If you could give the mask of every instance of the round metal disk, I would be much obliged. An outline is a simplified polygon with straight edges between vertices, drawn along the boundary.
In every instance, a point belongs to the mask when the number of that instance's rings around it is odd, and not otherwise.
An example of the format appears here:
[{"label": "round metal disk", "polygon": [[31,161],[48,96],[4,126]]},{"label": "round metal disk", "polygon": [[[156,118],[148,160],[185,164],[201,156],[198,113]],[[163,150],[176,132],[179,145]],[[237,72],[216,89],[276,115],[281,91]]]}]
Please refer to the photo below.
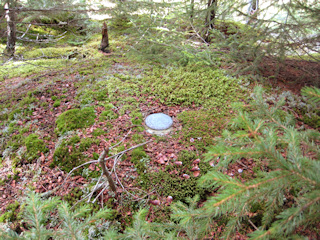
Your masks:
[{"label": "round metal disk", "polygon": [[155,130],[165,130],[171,127],[173,123],[173,122],[170,116],[167,115],[162,113],[155,113],[157,114],[152,114],[148,116],[145,120],[145,122],[147,126],[148,127]]}]

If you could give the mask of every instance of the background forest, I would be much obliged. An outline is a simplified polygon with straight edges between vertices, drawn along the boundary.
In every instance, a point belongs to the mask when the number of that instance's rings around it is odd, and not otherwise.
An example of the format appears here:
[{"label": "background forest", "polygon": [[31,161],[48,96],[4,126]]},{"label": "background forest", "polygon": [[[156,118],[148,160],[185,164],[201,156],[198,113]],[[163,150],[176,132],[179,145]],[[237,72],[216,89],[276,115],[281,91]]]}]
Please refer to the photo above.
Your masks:
[{"label": "background forest", "polygon": [[[320,163],[319,159],[320,97],[320,3],[316,0],[223,1],[213,0],[164,1],[34,0],[1,0],[0,21],[0,239],[320,239]],[[145,130],[144,120],[149,114],[162,112],[172,117],[173,125],[170,133],[163,135],[152,135]]]}]

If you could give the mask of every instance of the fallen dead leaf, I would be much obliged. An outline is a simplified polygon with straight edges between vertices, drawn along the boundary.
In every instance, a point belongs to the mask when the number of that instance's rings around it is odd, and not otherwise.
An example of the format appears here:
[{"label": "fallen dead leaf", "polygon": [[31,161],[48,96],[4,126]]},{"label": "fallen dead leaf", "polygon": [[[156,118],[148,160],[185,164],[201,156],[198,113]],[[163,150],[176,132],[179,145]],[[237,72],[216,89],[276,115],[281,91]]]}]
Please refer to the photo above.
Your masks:
[{"label": "fallen dead leaf", "polygon": [[197,159],[193,161],[193,164],[199,164],[200,163],[200,159]]},{"label": "fallen dead leaf", "polygon": [[153,205],[160,205],[161,204],[160,200],[152,200],[149,202]]},{"label": "fallen dead leaf", "polygon": [[191,171],[199,171],[201,169],[197,166],[196,166],[192,168]]},{"label": "fallen dead leaf", "polygon": [[198,177],[200,175],[200,171],[194,171],[193,173],[194,177]]},{"label": "fallen dead leaf", "polygon": [[187,174],[183,174],[182,177],[186,178],[184,179],[189,179],[191,177]]}]

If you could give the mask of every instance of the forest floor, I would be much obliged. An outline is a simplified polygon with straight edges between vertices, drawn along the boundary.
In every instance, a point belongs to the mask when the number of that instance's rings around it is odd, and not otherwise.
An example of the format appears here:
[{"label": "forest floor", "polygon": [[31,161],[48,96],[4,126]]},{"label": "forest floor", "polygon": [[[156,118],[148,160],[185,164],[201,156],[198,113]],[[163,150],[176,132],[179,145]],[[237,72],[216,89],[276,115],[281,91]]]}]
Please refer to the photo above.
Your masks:
[{"label": "forest floor", "polygon": [[[202,105],[194,103],[182,104],[168,104],[167,100],[169,96],[161,97],[154,93],[153,85],[141,86],[143,79],[153,71],[157,71],[154,66],[147,64],[138,64],[130,59],[114,53],[100,55],[99,59],[90,59],[68,65],[55,70],[51,69],[22,76],[9,77],[0,82],[0,104],[5,107],[0,109],[2,114],[0,129],[1,166],[0,173],[0,213],[8,212],[8,206],[16,201],[22,204],[21,199],[28,190],[43,193],[57,189],[51,196],[58,196],[74,204],[89,193],[102,172],[98,163],[88,164],[75,174],[68,176],[69,169],[65,168],[65,161],[71,161],[71,169],[85,162],[96,160],[105,148],[110,148],[108,157],[127,150],[122,157],[112,158],[105,163],[109,170],[113,169],[112,175],[117,187],[117,201],[110,189],[104,189],[102,194],[98,195],[101,190],[94,193],[91,199],[98,199],[93,206],[107,206],[118,210],[117,220],[124,226],[135,210],[141,207],[148,207],[149,211],[146,220],[150,222],[167,218],[172,195],[174,201],[181,199],[175,187],[187,181],[192,185],[196,179],[203,175],[213,164],[204,162],[205,148],[213,143],[213,138],[219,136],[234,113],[230,107],[222,108],[223,114],[215,117],[210,122],[212,111],[206,111]],[[267,88],[277,92],[290,91],[298,96],[302,87],[309,84],[319,86],[320,64],[302,60],[288,60],[281,66],[270,58],[260,68],[262,76],[269,80],[264,83]],[[87,107],[93,107],[95,114],[94,124],[68,132],[60,133],[57,129],[57,119],[65,111]],[[144,118],[150,114],[162,112],[174,118],[171,132],[164,136],[156,136],[145,131]],[[253,159],[246,159],[229,167],[226,174],[245,180],[255,177],[257,164]],[[31,159],[26,156],[28,145],[25,140],[32,134],[36,134],[46,147],[43,151],[35,150],[36,157]],[[165,177],[160,172],[167,172],[177,181],[167,189],[156,177]],[[252,83],[235,99],[247,103],[249,94],[256,83]],[[18,232],[25,230],[23,225],[15,223],[15,228]],[[141,177],[143,172],[147,174],[148,187]],[[142,143],[146,144],[130,152],[128,149]],[[238,233],[238,239],[246,239],[246,233]],[[302,125],[301,116],[297,113],[298,125]],[[218,237],[219,233],[215,232],[211,237]],[[188,158],[189,163],[185,163],[183,158]],[[249,228],[247,232],[255,230]]]}]

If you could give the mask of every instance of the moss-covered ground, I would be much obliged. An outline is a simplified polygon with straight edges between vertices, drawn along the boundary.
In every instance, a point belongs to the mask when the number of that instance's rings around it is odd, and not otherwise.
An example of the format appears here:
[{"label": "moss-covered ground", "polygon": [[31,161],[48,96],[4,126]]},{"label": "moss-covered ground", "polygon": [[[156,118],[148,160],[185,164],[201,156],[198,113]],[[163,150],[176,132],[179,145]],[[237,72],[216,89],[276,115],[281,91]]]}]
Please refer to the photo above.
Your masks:
[{"label": "moss-covered ground", "polygon": [[[22,61],[12,61],[1,66],[0,75],[0,153],[1,167],[6,170],[0,173],[0,195],[7,197],[0,207],[8,212],[0,217],[0,221],[17,221],[19,217],[16,212],[20,205],[12,200],[20,193],[10,188],[2,191],[4,185],[9,185],[23,189],[29,188],[38,192],[45,192],[62,183],[61,178],[74,168],[88,161],[97,160],[104,148],[110,148],[108,156],[118,154],[138,144],[149,141],[146,145],[124,153],[121,157],[108,160],[106,164],[107,168],[116,172],[120,197],[116,202],[111,192],[107,190],[99,197],[100,205],[105,204],[115,209],[123,222],[125,214],[147,205],[150,200],[159,199],[163,204],[168,196],[173,197],[173,201],[184,200],[197,194],[205,200],[207,193],[214,191],[197,186],[197,178],[213,167],[203,162],[203,155],[206,150],[228,125],[228,121],[233,115],[231,104],[237,101],[246,102],[251,88],[242,85],[244,77],[233,76],[224,69],[200,64],[169,64],[165,65],[149,61],[140,62],[126,55],[127,45],[122,36],[112,31],[110,35],[111,54],[105,54],[98,50],[100,35],[96,34],[83,44],[75,46],[66,42],[47,47],[31,46],[17,46],[17,54]],[[84,195],[84,182],[89,186],[94,186],[101,172],[99,164],[90,164],[74,172],[72,180],[67,183],[59,194],[69,201],[78,201],[80,193]],[[166,136],[151,135],[144,130],[144,119],[148,114],[163,112],[173,117],[172,131]],[[162,219],[169,216],[167,205],[155,206],[154,215]],[[77,190],[69,190],[78,186]],[[1,44],[0,50],[5,47]]]}]

